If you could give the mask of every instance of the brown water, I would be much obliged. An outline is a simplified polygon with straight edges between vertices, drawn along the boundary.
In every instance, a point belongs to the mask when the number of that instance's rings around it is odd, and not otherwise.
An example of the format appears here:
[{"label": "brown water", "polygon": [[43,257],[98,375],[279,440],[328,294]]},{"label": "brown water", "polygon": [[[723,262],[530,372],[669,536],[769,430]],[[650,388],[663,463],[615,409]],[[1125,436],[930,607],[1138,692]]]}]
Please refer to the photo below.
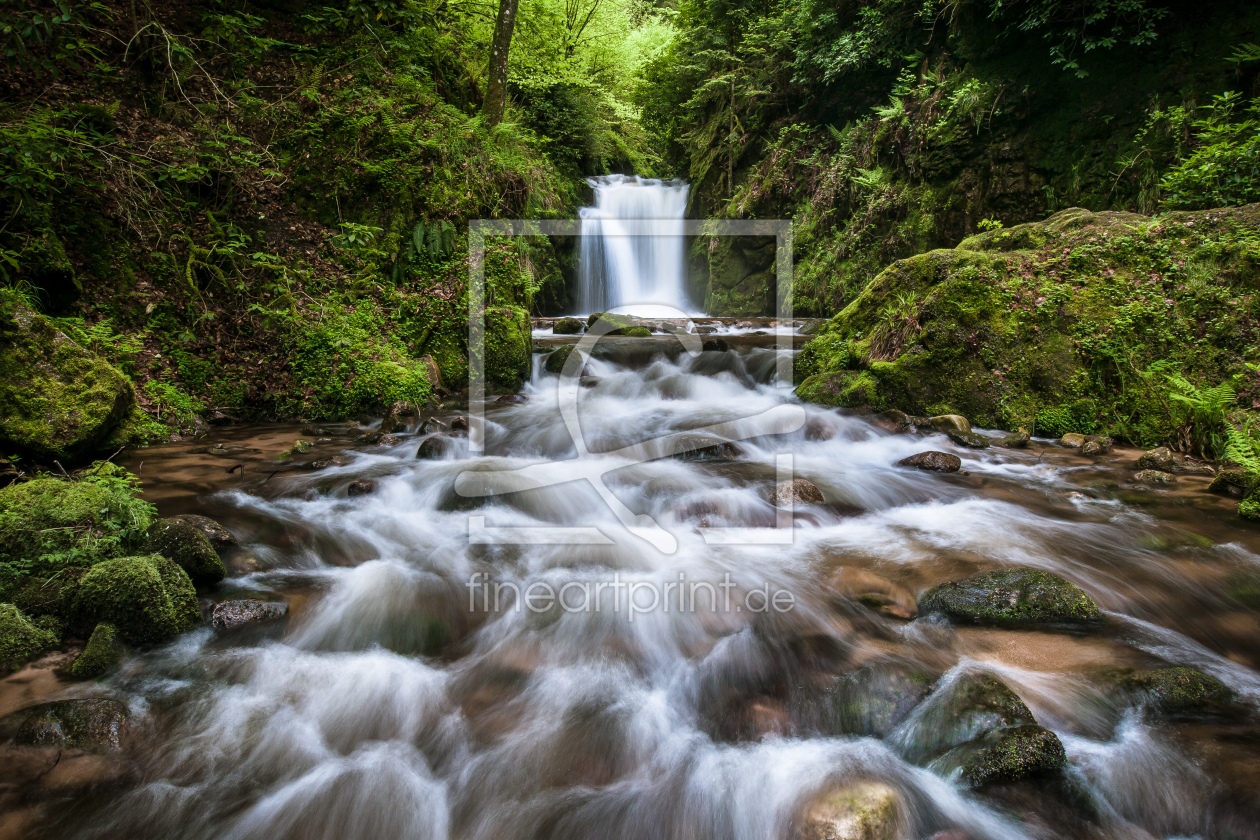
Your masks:
[{"label": "brown water", "polygon": [[[1135,490],[1131,449],[1092,459],[1040,440],[1027,450],[958,450],[941,436],[889,436],[861,417],[806,406],[805,429],[744,439],[735,461],[634,460],[622,454],[580,458],[557,412],[557,380],[537,366],[524,404],[491,407],[484,455],[471,456],[463,438],[444,461],[415,460],[419,433],[394,446],[365,446],[340,433],[282,464],[273,456],[307,434],[297,424],[218,428],[205,438],[127,454],[162,514],[202,512],[230,527],[243,546],[227,557],[232,577],[203,595],[211,601],[260,596],[289,602],[289,619],[265,630],[216,637],[207,629],[132,656],[102,684],[44,683],[22,695],[113,696],[127,701],[138,730],[123,759],[48,781],[17,780],[22,805],[0,828],[29,837],[312,838],[787,838],[803,806],[821,790],[862,779],[887,783],[902,799],[906,837],[1260,837],[1260,612],[1235,597],[1240,585],[1260,576],[1260,531],[1235,517],[1233,501],[1205,493],[1208,479],[1184,475],[1172,490]],[[580,391],[581,426],[588,448],[597,453],[723,420],[750,434],[757,413],[794,407],[790,387],[773,381],[773,355],[749,338],[733,353],[665,358],[613,352],[588,363],[599,384]],[[897,725],[878,726],[878,688],[911,671],[928,675],[942,696],[958,675],[980,670],[999,675],[1064,742],[1070,763],[1064,776],[969,791],[956,776],[918,756],[950,727],[925,703]],[[1047,568],[1082,586],[1109,615],[1105,627],[1086,633],[996,630],[904,617],[923,588],[975,572],[1014,565]],[[1171,721],[1127,708],[1107,692],[1108,669],[1191,664],[1237,690],[1245,712],[1234,717]],[[470,579],[509,585],[639,583],[641,599],[675,581],[721,584],[730,575],[734,609],[631,609],[626,591],[608,587],[594,597],[601,610],[521,609],[509,598],[486,612]],[[795,472],[822,487],[830,505],[797,508],[790,544],[716,544],[723,526],[774,526],[775,457],[791,453]],[[455,490],[461,472],[551,468],[566,482],[489,498],[464,498]],[[610,544],[482,544],[487,528],[598,527]],[[622,524],[582,475],[594,463],[617,500],[673,536],[677,549],[663,552]],[[959,453],[968,475],[941,476],[893,467],[899,458],[932,448]],[[750,591],[791,592],[791,610],[755,612]],[[871,714],[841,722],[830,712],[839,696],[855,696]],[[895,608],[879,611],[845,594],[876,592]],[[374,494],[349,497],[350,481],[375,480]],[[433,627],[443,626],[448,643],[436,648]]]}]

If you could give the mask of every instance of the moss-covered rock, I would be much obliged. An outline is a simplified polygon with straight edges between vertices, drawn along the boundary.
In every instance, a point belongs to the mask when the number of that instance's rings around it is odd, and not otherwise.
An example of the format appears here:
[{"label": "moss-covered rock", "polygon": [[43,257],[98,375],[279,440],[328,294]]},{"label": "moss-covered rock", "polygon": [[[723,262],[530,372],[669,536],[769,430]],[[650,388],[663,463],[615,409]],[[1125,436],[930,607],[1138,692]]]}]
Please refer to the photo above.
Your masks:
[{"label": "moss-covered rock", "polygon": [[[1254,341],[1248,319],[1260,303],[1260,267],[1249,256],[1260,244],[1260,205],[1153,217],[1070,209],[1039,223],[975,236],[951,250],[938,250],[897,261],[876,276],[855,299],[823,327],[798,358],[799,398],[839,407],[869,406],[918,414],[963,413],[980,426],[1003,428],[1025,427],[1039,435],[1098,434],[1151,445],[1169,440],[1181,418],[1141,373],[1157,363],[1207,385],[1243,372]],[[1205,313],[1227,312],[1206,334],[1202,326]],[[1103,378],[1102,370],[1116,371],[1122,385]],[[1127,347],[1125,358],[1114,357],[1115,346]]]},{"label": "moss-covered rock", "polygon": [[844,674],[828,692],[823,727],[824,735],[858,735],[884,737],[912,711],[930,692],[933,681],[932,676],[915,667],[898,665],[880,665],[866,667]]},{"label": "moss-covered rock", "polygon": [[553,322],[552,331],[554,335],[572,335],[582,333],[584,328],[582,323],[578,318],[566,317]]},{"label": "moss-covered rock", "polygon": [[1235,698],[1234,692],[1218,679],[1195,669],[1186,667],[1168,667],[1146,670],[1124,670],[1114,674],[1117,684],[1128,692],[1140,694],[1151,708],[1165,714],[1178,715],[1208,714],[1229,711]]},{"label": "moss-covered rock", "polygon": [[153,507],[139,498],[136,483],[122,470],[110,464],[102,464],[86,470],[87,477],[80,480],[41,478],[0,489],[0,577],[36,574],[50,575],[65,567],[84,567],[100,560],[133,552],[143,545],[146,531],[153,517]]},{"label": "moss-covered rock", "polygon": [[953,619],[974,623],[1004,626],[1068,625],[1088,625],[1103,621],[1102,613],[1092,599],[1075,585],[1054,574],[1040,570],[1022,568],[990,572],[933,587],[918,598],[921,613],[942,613]]},{"label": "moss-covered rock", "polygon": [[46,460],[74,461],[88,457],[126,416],[134,400],[133,388],[121,371],[76,344],[47,319],[19,305],[0,303],[0,445],[4,450]]},{"label": "moss-covered rock", "polygon": [[486,311],[484,340],[485,344],[485,375],[492,385],[514,392],[519,390],[529,372],[532,342],[529,317],[526,311],[518,307],[496,307]]},{"label": "moss-covered rock", "polygon": [[121,646],[117,629],[112,623],[102,622],[95,627],[89,640],[82,653],[74,660],[69,669],[71,676],[81,679],[86,679],[98,676],[114,666],[120,660]]},{"label": "moss-covered rock", "polygon": [[566,362],[574,349],[574,345],[563,345],[548,354],[543,364],[545,370],[550,373],[557,374],[561,373]]},{"label": "moss-covered rock", "polygon": [[152,523],[148,530],[149,550],[169,559],[182,568],[196,585],[213,584],[224,579],[227,570],[204,532],[191,524],[174,519],[163,519]]},{"label": "moss-covered rock", "polygon": [[1260,496],[1253,496],[1239,502],[1237,509],[1239,516],[1245,519],[1256,521],[1260,521]]},{"label": "moss-covered rock", "polygon": [[13,604],[0,604],[0,672],[6,672],[37,656],[44,651],[58,644],[59,639],[56,633],[36,625]]},{"label": "moss-covered rock", "polygon": [[1057,772],[1066,766],[1066,754],[1062,743],[1054,733],[1036,725],[1023,725],[995,731],[986,736],[979,749],[969,755],[962,767],[963,778],[972,786],[979,787],[992,782],[1018,780],[1027,777]]},{"label": "moss-covered rock", "polygon": [[182,514],[170,518],[168,521],[185,523],[196,528],[205,534],[216,551],[222,552],[238,545],[238,541],[230,531],[218,522],[206,516],[195,514]]},{"label": "moss-covered rock", "polygon": [[133,643],[163,641],[202,624],[195,589],[186,572],[165,557],[154,555],[117,558],[96,564],[86,572],[76,589],[68,617],[71,627],[84,632],[102,622],[114,623],[123,639]]},{"label": "moss-covered rock", "polygon": [[1246,497],[1253,491],[1256,481],[1252,475],[1243,470],[1232,469],[1230,470],[1223,470],[1215,476],[1208,488],[1209,492],[1240,498]]}]

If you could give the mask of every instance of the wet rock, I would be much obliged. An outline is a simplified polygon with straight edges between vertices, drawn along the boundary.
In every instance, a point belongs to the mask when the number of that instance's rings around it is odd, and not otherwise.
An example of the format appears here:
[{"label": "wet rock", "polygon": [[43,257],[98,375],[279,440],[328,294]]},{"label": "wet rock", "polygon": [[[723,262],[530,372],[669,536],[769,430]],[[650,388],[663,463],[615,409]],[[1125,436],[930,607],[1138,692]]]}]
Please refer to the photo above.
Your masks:
[{"label": "wet rock", "polygon": [[64,463],[90,455],[126,418],[134,403],[133,388],[125,375],[107,361],[87,351],[53,326],[50,320],[20,305],[6,305],[0,316],[0,448],[40,459],[43,464],[57,459]]},{"label": "wet rock", "polygon": [[211,518],[195,514],[185,514],[171,517],[168,521],[186,524],[198,529],[207,537],[211,545],[216,551],[221,552],[238,545],[238,541],[229,530]]},{"label": "wet rock", "polygon": [[1214,479],[1209,486],[1208,490],[1213,493],[1230,496],[1236,498],[1242,498],[1252,491],[1255,481],[1247,472],[1240,470],[1222,470]]},{"label": "wet rock", "polygon": [[381,446],[393,446],[401,443],[401,438],[391,434],[386,434],[381,436],[377,444]]},{"label": "wet rock", "polygon": [[296,440],[290,449],[290,454],[304,454],[310,451],[313,446],[313,442],[303,439]]},{"label": "wet rock", "polygon": [[917,667],[893,663],[879,663],[843,674],[827,694],[827,711],[823,726],[825,735],[855,735],[884,737],[906,718],[915,707],[926,698],[932,689],[933,677]]},{"label": "wet rock", "polygon": [[1075,585],[1054,574],[1036,569],[1018,568],[985,573],[934,587],[919,597],[918,607],[923,614],[942,613],[956,620],[1003,626],[1032,626],[1044,624],[1086,625],[1103,621],[1102,613],[1092,599]]},{"label": "wet rock", "polygon": [[1095,456],[1105,454],[1110,451],[1110,441],[1105,439],[1086,439],[1082,444],[1080,448],[1081,454],[1087,456]]},{"label": "wet rock", "polygon": [[927,418],[929,425],[935,430],[944,434],[959,433],[972,433],[973,429],[968,419],[963,416],[950,414],[948,415],[938,415]]},{"label": "wet rock", "polygon": [[1219,713],[1233,710],[1234,692],[1218,679],[1195,669],[1186,667],[1167,667],[1154,669],[1121,671],[1113,674],[1117,684],[1125,690],[1144,696],[1151,708],[1162,713],[1172,715],[1186,715]]},{"label": "wet rock", "polygon": [[454,450],[454,440],[447,434],[434,434],[422,441],[417,451],[416,458],[428,460],[438,460],[443,459]]},{"label": "wet rock", "polygon": [[729,348],[728,344],[721,338],[703,340],[702,346],[702,350],[712,352],[727,352]]},{"label": "wet rock", "polygon": [[602,380],[602,378],[594,376],[582,376],[579,380],[579,385],[584,388],[594,388],[598,386]]},{"label": "wet rock", "polygon": [[962,463],[959,457],[951,454],[937,451],[927,451],[907,457],[896,462],[895,466],[913,467],[921,470],[950,473],[959,471]]},{"label": "wet rock", "polygon": [[469,419],[465,416],[458,416],[451,419],[449,427],[452,433],[467,433],[469,428]]},{"label": "wet rock", "polygon": [[873,420],[878,426],[891,433],[898,434],[904,434],[916,431],[916,427],[906,413],[896,409],[890,409],[874,415]]},{"label": "wet rock", "polygon": [[1139,470],[1153,470],[1167,473],[1172,471],[1176,465],[1175,457],[1169,448],[1161,446],[1145,452],[1138,458],[1137,465]]},{"label": "wet rock", "polygon": [[990,443],[988,439],[982,435],[972,432],[949,432],[947,435],[951,441],[960,446],[977,449],[985,449],[990,447]]},{"label": "wet rock", "polygon": [[1062,446],[1073,448],[1080,448],[1085,442],[1086,436],[1079,433],[1068,433],[1063,436],[1059,442]]},{"label": "wet rock", "polygon": [[83,652],[74,660],[69,669],[71,676],[81,679],[96,677],[105,672],[119,661],[122,651],[122,645],[115,626],[107,622],[102,622],[96,626]]},{"label": "wet rock", "polygon": [[1023,427],[1016,432],[1005,436],[1000,440],[999,445],[1006,448],[1025,448],[1029,446],[1031,440],[1031,436]]},{"label": "wet rock", "polygon": [[410,401],[397,401],[390,406],[382,420],[378,430],[383,434],[389,434],[399,431],[405,431],[408,425],[407,418],[418,416],[418,410]]},{"label": "wet rock", "polygon": [[794,833],[794,840],[883,840],[903,836],[907,821],[900,795],[888,785],[875,782],[864,782],[829,791],[814,799],[806,808]]},{"label": "wet rock", "polygon": [[347,496],[354,497],[373,494],[377,488],[376,482],[370,480],[360,479],[351,482],[347,487]]},{"label": "wet rock", "polygon": [[648,327],[642,326],[633,326],[623,331],[622,334],[628,337],[650,337],[652,333]]},{"label": "wet rock", "polygon": [[247,624],[256,624],[276,620],[288,614],[288,605],[284,602],[272,602],[247,599],[221,602],[213,606],[209,623],[211,627],[217,630],[224,630]]},{"label": "wet rock", "polygon": [[379,431],[371,431],[355,437],[356,442],[371,445],[377,445],[381,444],[386,435]]},{"label": "wet rock", "polygon": [[193,582],[183,569],[160,555],[117,558],[98,563],[90,568],[79,582],[68,618],[71,628],[91,629],[101,622],[114,623],[124,639],[133,642],[164,641],[202,624]]},{"label": "wet rock", "polygon": [[1005,729],[991,733],[982,741],[979,749],[967,757],[962,766],[962,777],[974,788],[993,782],[1010,781],[1057,772],[1064,768],[1067,762],[1064,747],[1056,735],[1040,726],[1030,724]]},{"label": "wet rock", "polygon": [[584,327],[581,321],[576,318],[569,317],[567,318],[562,318],[554,322],[552,326],[552,333],[558,335],[568,335],[579,334],[583,332]]},{"label": "wet rock", "polygon": [[1177,478],[1170,473],[1149,469],[1140,471],[1134,474],[1134,480],[1137,482],[1150,485],[1170,485],[1177,482]]},{"label": "wet rock", "polygon": [[695,326],[693,333],[697,335],[709,335],[717,332],[718,328],[714,326],[706,325]]},{"label": "wet rock", "polygon": [[795,479],[778,484],[772,491],[769,498],[770,503],[775,506],[780,506],[810,504],[823,504],[825,500],[821,490],[813,483],[805,479]]},{"label": "wet rock", "polygon": [[843,566],[836,569],[827,580],[831,588],[841,595],[857,600],[880,613],[901,619],[911,620],[919,614],[915,596],[907,589],[881,576],[866,570]]},{"label": "wet rock", "polygon": [[426,435],[447,430],[448,426],[438,418],[429,417],[423,420],[418,428],[420,434]]},{"label": "wet rock", "polygon": [[59,640],[57,634],[35,623],[13,604],[0,604],[0,673],[4,673],[34,658],[44,651],[58,644]]},{"label": "wet rock", "polygon": [[14,738],[15,745],[24,746],[71,748],[92,752],[109,752],[121,749],[121,741],[126,733],[128,714],[126,707],[118,701],[105,699],[81,699],[53,702],[32,707],[13,714],[23,718]]},{"label": "wet rock", "polygon": [[741,447],[734,442],[706,435],[694,434],[684,434],[673,440],[670,453],[671,457],[685,461],[731,460],[742,457],[744,453]]},{"label": "wet rock", "polygon": [[525,403],[529,400],[524,394],[508,394],[500,396],[496,399],[496,403],[505,404],[520,404]]},{"label": "wet rock", "polygon": [[546,357],[543,364],[544,370],[549,373],[558,374],[562,373],[565,363],[574,350],[575,345],[563,345],[555,350]]},{"label": "wet rock", "polygon": [[226,569],[206,534],[200,529],[189,523],[172,519],[163,519],[152,523],[147,532],[150,550],[167,558],[185,570],[195,585],[206,585],[216,583],[226,577]]}]

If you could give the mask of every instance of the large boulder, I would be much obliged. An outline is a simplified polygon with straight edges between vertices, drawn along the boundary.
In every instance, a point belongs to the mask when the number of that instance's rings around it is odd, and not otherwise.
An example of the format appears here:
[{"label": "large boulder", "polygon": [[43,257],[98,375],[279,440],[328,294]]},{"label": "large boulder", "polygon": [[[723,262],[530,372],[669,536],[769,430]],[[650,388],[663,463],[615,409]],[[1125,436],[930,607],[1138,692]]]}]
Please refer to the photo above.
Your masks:
[{"label": "large boulder", "polygon": [[1004,626],[1067,625],[1088,625],[1103,621],[1102,613],[1092,599],[1075,585],[1054,574],[1036,569],[1019,568],[983,573],[963,580],[937,585],[919,597],[920,613],[942,613],[953,619],[974,623]]},{"label": "large boulder", "polygon": [[0,604],[0,673],[6,672],[37,656],[45,650],[59,644],[56,633],[37,624],[21,612],[14,604]]},{"label": "large boulder", "polygon": [[46,461],[58,460],[66,462],[82,459],[91,454],[126,417],[135,400],[131,383],[118,369],[84,349],[54,327],[49,320],[21,306],[0,304],[0,448]]},{"label": "large boulder", "polygon": [[70,627],[85,631],[102,622],[114,623],[123,639],[133,643],[164,641],[201,625],[196,592],[191,580],[184,570],[164,557],[155,554],[107,560],[92,566],[83,576],[75,592],[69,615]]},{"label": "large boulder", "polygon": [[205,585],[217,583],[226,577],[226,569],[206,534],[202,530],[187,522],[174,519],[163,519],[155,522],[148,528],[149,549],[172,561],[186,571],[195,585]]},{"label": "large boulder", "polygon": [[1052,732],[1036,725],[1022,725],[992,732],[981,742],[978,749],[967,757],[962,766],[962,775],[967,782],[976,788],[997,781],[1014,781],[1032,776],[1043,775],[1059,771],[1067,765],[1066,753],[1060,739]]},{"label": "large boulder", "polygon": [[128,711],[121,702],[107,699],[80,699],[47,703],[28,708],[13,715],[22,719],[13,741],[20,746],[71,748],[94,752],[110,752],[119,750],[128,725]]}]

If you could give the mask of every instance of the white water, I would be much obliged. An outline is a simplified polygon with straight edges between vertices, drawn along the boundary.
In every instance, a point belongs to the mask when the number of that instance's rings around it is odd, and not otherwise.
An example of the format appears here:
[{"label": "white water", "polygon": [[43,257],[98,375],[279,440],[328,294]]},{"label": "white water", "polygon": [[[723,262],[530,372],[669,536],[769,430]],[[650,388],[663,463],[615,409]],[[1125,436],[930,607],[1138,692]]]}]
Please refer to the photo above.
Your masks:
[{"label": "white water", "polygon": [[579,313],[614,311],[644,317],[677,317],[677,310],[692,312],[695,308],[686,300],[683,222],[687,205],[689,187],[681,181],[665,181],[617,175],[588,179],[595,192],[595,206],[580,208],[581,230]]}]

